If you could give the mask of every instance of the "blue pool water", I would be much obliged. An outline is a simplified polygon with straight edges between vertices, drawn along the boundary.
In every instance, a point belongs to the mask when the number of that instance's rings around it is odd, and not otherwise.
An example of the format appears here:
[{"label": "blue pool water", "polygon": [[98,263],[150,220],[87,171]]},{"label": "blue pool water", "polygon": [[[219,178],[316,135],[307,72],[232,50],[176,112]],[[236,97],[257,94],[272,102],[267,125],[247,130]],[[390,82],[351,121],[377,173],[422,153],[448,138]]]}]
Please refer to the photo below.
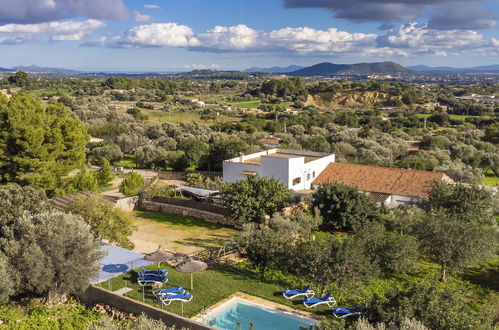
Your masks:
[{"label": "blue pool water", "polygon": [[225,330],[231,330],[238,329],[237,324],[239,322],[241,330],[248,330],[251,322],[255,330],[273,330],[277,329],[286,330],[298,330],[302,326],[307,328],[319,322],[314,320],[280,312],[280,311],[264,307],[260,307],[239,302],[237,302],[210,320],[203,322],[218,329]]}]

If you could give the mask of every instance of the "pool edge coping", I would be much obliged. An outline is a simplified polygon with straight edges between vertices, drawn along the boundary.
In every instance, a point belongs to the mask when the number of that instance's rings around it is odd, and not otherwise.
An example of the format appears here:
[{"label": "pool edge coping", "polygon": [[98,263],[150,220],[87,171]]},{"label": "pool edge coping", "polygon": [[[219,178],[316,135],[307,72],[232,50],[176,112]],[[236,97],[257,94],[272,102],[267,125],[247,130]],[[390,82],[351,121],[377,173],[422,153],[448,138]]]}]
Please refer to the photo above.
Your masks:
[{"label": "pool edge coping", "polygon": [[254,296],[241,292],[237,292],[224,299],[212,305],[203,312],[201,312],[190,318],[192,320],[198,320],[202,318],[203,314],[209,313],[216,309],[227,302],[235,298],[244,299],[254,303],[262,305],[265,307],[275,309],[281,312],[290,313],[300,317],[309,318],[319,322],[323,319],[318,315],[314,313],[300,310],[275,302],[262,298]]}]

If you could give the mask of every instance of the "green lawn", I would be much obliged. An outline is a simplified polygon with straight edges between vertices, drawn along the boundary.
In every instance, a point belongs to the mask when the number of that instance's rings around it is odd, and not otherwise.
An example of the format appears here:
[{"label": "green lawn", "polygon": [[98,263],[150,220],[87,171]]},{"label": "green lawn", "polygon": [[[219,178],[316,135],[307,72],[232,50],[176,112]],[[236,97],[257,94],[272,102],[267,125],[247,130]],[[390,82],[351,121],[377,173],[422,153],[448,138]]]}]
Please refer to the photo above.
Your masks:
[{"label": "green lawn", "polygon": [[141,210],[137,210],[133,213],[138,217],[144,219],[151,220],[162,224],[172,229],[178,229],[194,231],[199,230],[203,231],[206,230],[227,229],[232,232],[238,233],[238,231],[227,228],[215,223],[208,222],[204,220],[197,218],[193,217],[154,211]]},{"label": "green lawn", "polygon": [[131,168],[137,168],[137,166],[135,160],[136,156],[134,155],[124,155],[123,159],[115,164],[115,165],[120,166]]},{"label": "green lawn", "polygon": [[[164,123],[177,124],[184,122],[200,122],[206,124],[212,124],[215,122],[212,120],[202,120],[201,115],[196,113],[180,112],[170,112],[158,110],[143,110],[143,114],[145,114],[149,117],[148,122]],[[224,116],[220,116],[216,119],[219,121],[238,121],[242,119],[235,117]]]},{"label": "green lawn", "polygon": [[[190,289],[190,278],[188,274],[178,272],[169,266],[169,281],[165,287],[172,287],[181,286],[193,294],[193,299],[189,302],[184,304],[184,316],[190,318],[200,313],[202,309],[213,305],[237,292],[241,292],[300,309],[307,310],[297,299],[293,301],[286,300],[278,293],[288,286],[284,286],[271,283],[263,282],[254,277],[248,276],[242,273],[237,273],[228,268],[218,267],[194,274],[194,289]],[[133,299],[142,301],[143,297],[142,288],[136,282],[136,273],[132,272],[110,280],[111,283],[106,282],[99,284],[102,288],[109,289],[109,284],[114,291],[126,286],[134,289],[126,295]],[[145,288],[145,302],[161,309],[161,303],[152,295],[150,286]],[[168,306],[164,306],[164,309],[177,314],[181,314],[181,302],[174,302]],[[324,313],[328,313],[328,308],[326,307],[314,308],[313,312]]]},{"label": "green lawn", "polygon": [[491,170],[486,170],[488,171],[484,171],[484,177],[482,181],[482,185],[489,186],[499,186],[499,177],[495,176],[494,172]]},{"label": "green lawn", "polygon": [[[450,114],[450,119],[455,120],[464,120],[467,118],[472,118],[477,116],[472,116],[460,115]],[[427,118],[432,116],[434,114],[417,114],[416,116],[420,118]]]},{"label": "green lawn", "polygon": [[[312,309],[308,309],[303,306],[299,299],[287,300],[280,295],[280,291],[287,288],[298,288],[303,286],[307,283],[296,277],[283,275],[276,271],[271,275],[267,274],[265,281],[259,280],[257,273],[248,269],[245,262],[234,266],[218,266],[199,273],[194,274],[194,289],[190,289],[190,278],[188,274],[178,272],[171,267],[167,267],[169,271],[169,281],[165,287],[172,287],[181,286],[193,294],[194,298],[188,303],[184,303],[184,316],[189,317],[197,315],[204,308],[210,307],[237,292],[241,292],[295,308],[315,313],[321,316],[330,315],[330,309],[325,305]],[[429,277],[437,281],[439,269],[437,265],[423,261],[420,266],[419,270],[411,274],[395,274],[390,276],[378,278],[363,288],[348,292],[332,284],[329,289],[337,300],[339,307],[360,306],[365,302],[365,298],[378,294],[383,294],[395,287],[401,287],[411,282],[416,282]],[[469,269],[453,277],[448,278],[448,285],[463,283],[473,292],[472,300],[491,301],[497,300],[499,277],[499,259],[498,257],[482,267]],[[143,301],[143,295],[142,288],[136,283],[137,277],[136,273],[132,272],[99,284],[103,288],[114,291],[126,286],[134,289],[126,295],[133,299]],[[152,305],[161,308],[160,302],[154,298],[149,287],[144,290],[144,302]],[[181,314],[181,303],[175,302],[162,308],[177,314]],[[149,268],[155,269],[155,265]]]},{"label": "green lawn", "polygon": [[257,108],[260,106],[261,102],[258,100],[251,100],[253,101],[235,102],[230,104],[237,107],[248,109]]}]

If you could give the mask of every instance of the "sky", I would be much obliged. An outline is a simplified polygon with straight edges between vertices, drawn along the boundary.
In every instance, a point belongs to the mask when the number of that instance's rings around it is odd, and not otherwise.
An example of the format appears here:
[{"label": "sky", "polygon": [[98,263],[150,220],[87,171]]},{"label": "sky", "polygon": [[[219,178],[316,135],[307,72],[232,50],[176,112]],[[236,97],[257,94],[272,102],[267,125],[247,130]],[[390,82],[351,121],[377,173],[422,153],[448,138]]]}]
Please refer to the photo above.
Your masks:
[{"label": "sky", "polygon": [[241,70],[251,67],[310,65],[322,62],[345,63],[392,61],[405,65],[418,65],[468,67],[493,64],[499,64],[499,0],[170,0],[0,0],[0,67],[12,67],[22,65],[34,65],[93,71],[185,71],[195,69]]}]

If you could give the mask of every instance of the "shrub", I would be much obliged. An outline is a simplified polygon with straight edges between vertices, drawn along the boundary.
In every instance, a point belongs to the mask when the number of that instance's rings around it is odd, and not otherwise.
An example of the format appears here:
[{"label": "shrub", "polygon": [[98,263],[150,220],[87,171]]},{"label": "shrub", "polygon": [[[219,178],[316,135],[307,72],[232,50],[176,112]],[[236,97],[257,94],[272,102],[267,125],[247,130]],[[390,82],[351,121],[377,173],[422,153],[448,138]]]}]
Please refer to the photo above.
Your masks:
[{"label": "shrub", "polygon": [[126,196],[135,196],[139,194],[140,190],[144,184],[144,180],[142,176],[135,172],[133,172],[129,174],[128,175],[119,186],[119,191],[125,195]]},{"label": "shrub", "polygon": [[360,192],[354,188],[342,185],[328,184],[320,186],[318,190],[313,195],[313,207],[317,209],[324,220],[323,227],[328,230],[350,230],[371,221],[379,221],[379,215],[378,208],[375,204],[368,196]]}]

